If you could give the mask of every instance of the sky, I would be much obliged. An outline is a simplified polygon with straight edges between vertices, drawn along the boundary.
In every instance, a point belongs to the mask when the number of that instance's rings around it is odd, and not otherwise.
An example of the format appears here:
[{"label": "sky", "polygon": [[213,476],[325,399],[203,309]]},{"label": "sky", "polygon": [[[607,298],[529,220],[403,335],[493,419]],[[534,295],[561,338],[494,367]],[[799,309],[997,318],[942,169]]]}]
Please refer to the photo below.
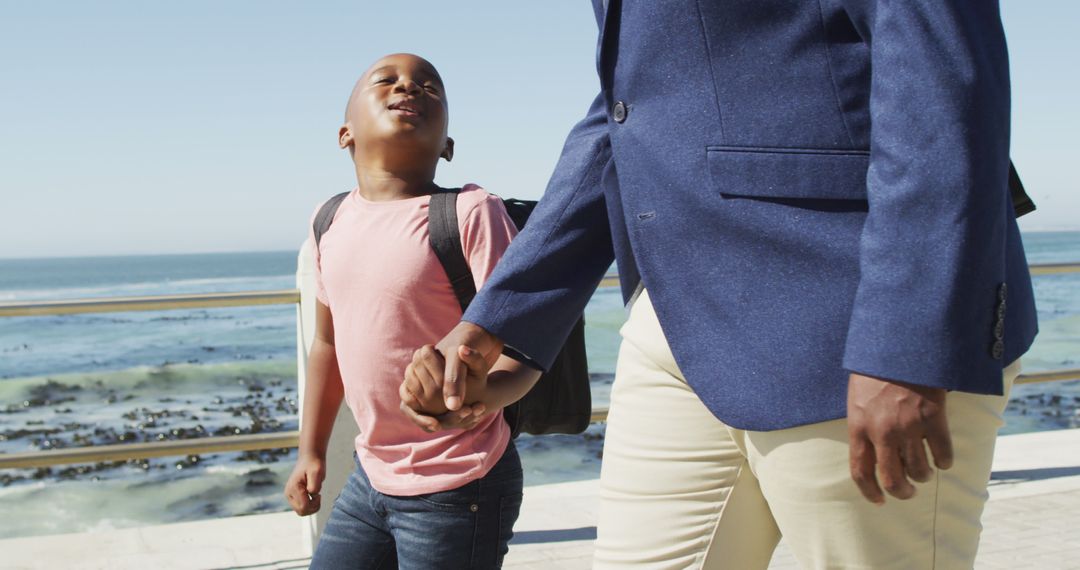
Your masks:
[{"label": "sky", "polygon": [[[414,52],[431,60],[445,78],[450,107],[450,134],[456,141],[454,161],[441,164],[436,181],[447,187],[475,181],[498,195],[536,199],[543,191],[570,127],[583,116],[598,88],[595,70],[596,25],[588,0],[509,2],[505,0],[377,2],[241,0],[184,2],[0,0],[0,258],[283,250],[296,250],[305,239],[309,218],[320,201],[356,185],[350,159],[335,143],[345,101],[356,78],[369,64],[388,52]],[[1039,210],[1020,221],[1024,231],[1080,229],[1080,186],[1077,182],[1080,74],[1070,62],[1080,57],[1080,3],[1073,0],[1003,0],[1002,13],[1009,44],[1013,84],[1013,159]]]}]

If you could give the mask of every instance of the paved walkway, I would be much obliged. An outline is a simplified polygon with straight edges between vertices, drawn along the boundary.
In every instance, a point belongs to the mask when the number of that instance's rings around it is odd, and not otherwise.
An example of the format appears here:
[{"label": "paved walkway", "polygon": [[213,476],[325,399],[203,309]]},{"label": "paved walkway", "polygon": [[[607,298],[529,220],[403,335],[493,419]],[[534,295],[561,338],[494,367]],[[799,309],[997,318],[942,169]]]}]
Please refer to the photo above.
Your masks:
[{"label": "paved walkway", "polygon": [[[1001,437],[997,446],[990,489],[990,500],[983,516],[984,528],[976,569],[1080,569],[1080,429]],[[598,485],[596,481],[581,482],[528,488],[522,517],[517,526],[520,540],[516,540],[507,561],[507,568],[526,570],[587,569],[590,565]],[[782,541],[769,569],[799,569],[798,564]]]},{"label": "paved walkway", "polygon": [[[290,512],[94,533],[0,540],[0,568],[205,569],[238,568],[249,570],[306,568],[308,559],[300,537],[300,521]],[[985,528],[976,569],[1080,569],[1080,429],[1006,436],[999,440],[984,523]],[[589,569],[595,530],[597,480],[527,487],[523,511],[506,565],[508,569],[551,570]],[[799,566],[781,542],[770,569],[795,569]]]}]

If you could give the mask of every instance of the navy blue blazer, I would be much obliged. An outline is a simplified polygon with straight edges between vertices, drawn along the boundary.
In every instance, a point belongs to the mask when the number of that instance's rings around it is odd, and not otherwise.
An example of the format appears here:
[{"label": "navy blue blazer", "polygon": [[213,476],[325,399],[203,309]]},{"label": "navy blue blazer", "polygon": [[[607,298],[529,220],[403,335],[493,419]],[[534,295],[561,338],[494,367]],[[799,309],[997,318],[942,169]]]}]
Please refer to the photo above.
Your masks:
[{"label": "navy blue blazer", "polygon": [[643,281],[677,362],[692,388],[719,419],[739,429],[771,430],[844,417],[848,372],[974,393],[1001,394],[1003,366],[1027,351],[1037,331],[1031,283],[1008,191],[1010,91],[1006,45],[996,0],[664,0],[593,1],[601,29],[597,58],[601,89],[584,119],[572,129],[545,194],[529,222],[464,316],[543,366],[548,365],[612,261],[617,260],[626,297]]}]

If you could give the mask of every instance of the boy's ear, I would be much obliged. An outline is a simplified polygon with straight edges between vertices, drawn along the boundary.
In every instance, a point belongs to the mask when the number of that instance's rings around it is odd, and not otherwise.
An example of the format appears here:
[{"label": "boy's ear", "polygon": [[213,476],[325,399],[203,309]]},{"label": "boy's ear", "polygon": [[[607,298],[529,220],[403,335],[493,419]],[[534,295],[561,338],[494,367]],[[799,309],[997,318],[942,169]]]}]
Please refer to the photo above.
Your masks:
[{"label": "boy's ear", "polygon": [[448,162],[452,160],[454,152],[454,140],[448,136],[446,140],[446,145],[443,151],[440,156]]},{"label": "boy's ear", "polygon": [[354,144],[354,140],[350,125],[345,123],[339,130],[339,147],[342,149],[346,149]]}]

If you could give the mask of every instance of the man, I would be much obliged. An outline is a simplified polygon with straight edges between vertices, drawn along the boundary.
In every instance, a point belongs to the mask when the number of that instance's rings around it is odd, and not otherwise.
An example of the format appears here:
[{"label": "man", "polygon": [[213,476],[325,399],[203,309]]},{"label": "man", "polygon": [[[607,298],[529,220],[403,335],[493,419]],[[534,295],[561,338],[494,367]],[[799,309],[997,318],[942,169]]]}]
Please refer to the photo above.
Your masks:
[{"label": "man", "polygon": [[505,345],[546,367],[614,257],[631,310],[618,363],[605,445],[595,566],[647,565],[660,568],[765,568],[781,533],[804,568],[970,568],[975,557],[994,441],[1010,384],[1037,331],[1030,278],[1007,190],[1010,92],[1006,50],[997,1],[777,0],[643,2],[593,2],[601,29],[597,59],[602,88],[585,119],[572,130],[543,200],[459,325],[438,346],[447,359],[445,392],[449,409],[461,407],[464,371],[458,347],[469,346],[493,360]]}]

